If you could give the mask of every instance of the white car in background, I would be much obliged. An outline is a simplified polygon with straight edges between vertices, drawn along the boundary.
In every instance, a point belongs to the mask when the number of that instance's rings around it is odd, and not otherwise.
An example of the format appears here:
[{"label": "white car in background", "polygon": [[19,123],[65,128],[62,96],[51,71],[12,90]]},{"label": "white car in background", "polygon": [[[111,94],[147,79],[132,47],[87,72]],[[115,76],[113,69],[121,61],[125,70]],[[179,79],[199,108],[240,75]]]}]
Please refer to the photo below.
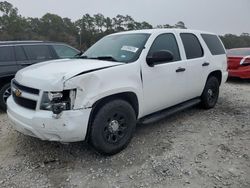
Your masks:
[{"label": "white car in background", "polygon": [[98,152],[109,155],[117,153],[126,147],[132,138],[137,122],[150,123],[184,109],[200,103],[206,109],[213,108],[216,104],[219,94],[220,85],[226,81],[228,75],[227,68],[227,60],[224,47],[218,36],[211,33],[199,31],[176,29],[155,29],[151,30],[130,31],[113,34],[105,37],[96,43],[79,58],[50,61],[28,67],[18,72],[12,82],[12,96],[7,100],[9,118],[17,130],[25,134],[45,140],[64,142],[72,142],[88,140]]}]

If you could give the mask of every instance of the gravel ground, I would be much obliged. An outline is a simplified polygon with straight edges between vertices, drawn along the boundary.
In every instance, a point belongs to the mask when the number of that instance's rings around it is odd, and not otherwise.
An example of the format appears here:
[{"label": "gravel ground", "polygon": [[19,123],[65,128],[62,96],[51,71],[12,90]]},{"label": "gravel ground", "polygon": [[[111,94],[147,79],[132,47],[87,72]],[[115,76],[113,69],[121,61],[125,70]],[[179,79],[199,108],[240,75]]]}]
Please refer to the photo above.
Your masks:
[{"label": "gravel ground", "polygon": [[5,114],[0,112],[0,187],[103,187],[168,187],[213,188],[217,187],[250,188],[250,81],[232,80],[222,87],[221,95],[216,108],[206,111],[202,110],[197,107],[184,111],[157,123],[138,126],[134,138],[128,148],[116,155],[111,157],[100,156],[94,152],[84,143],[63,144],[43,141],[23,135],[12,129]]}]

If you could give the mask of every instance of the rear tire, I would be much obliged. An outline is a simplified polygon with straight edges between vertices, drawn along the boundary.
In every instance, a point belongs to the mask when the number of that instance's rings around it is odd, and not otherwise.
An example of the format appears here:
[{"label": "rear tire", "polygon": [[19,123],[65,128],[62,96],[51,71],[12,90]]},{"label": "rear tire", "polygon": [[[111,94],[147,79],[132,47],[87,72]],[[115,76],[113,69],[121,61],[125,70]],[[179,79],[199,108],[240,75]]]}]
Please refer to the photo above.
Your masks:
[{"label": "rear tire", "polygon": [[0,90],[0,109],[4,111],[8,110],[7,109],[7,104],[6,106],[7,99],[11,94],[11,90],[10,83],[8,83],[4,85],[3,86]]},{"label": "rear tire", "polygon": [[132,106],[127,102],[123,100],[118,99],[109,102],[103,105],[98,111],[94,117],[92,124],[92,129],[90,135],[90,140],[92,145],[95,149],[98,152],[105,155],[112,155],[117,153],[126,148],[132,138],[136,125],[136,115],[134,110]]},{"label": "rear tire", "polygon": [[206,109],[210,109],[214,107],[216,105],[219,95],[219,89],[220,85],[218,79],[216,77],[212,76],[210,77],[209,77],[206,84],[203,92],[201,98],[201,104],[202,108]]}]

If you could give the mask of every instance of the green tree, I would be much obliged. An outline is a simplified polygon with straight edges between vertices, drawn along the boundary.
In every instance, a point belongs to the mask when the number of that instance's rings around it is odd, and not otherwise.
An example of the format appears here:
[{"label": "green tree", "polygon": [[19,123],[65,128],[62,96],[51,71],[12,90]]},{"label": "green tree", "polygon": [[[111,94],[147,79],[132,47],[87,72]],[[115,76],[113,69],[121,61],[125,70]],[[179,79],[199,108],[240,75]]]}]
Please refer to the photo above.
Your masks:
[{"label": "green tree", "polygon": [[182,21],[180,21],[175,24],[175,28],[186,29],[187,29],[184,22]]},{"label": "green tree", "polygon": [[26,19],[19,15],[18,14],[18,9],[16,8],[11,4],[6,1],[2,2],[0,2],[0,11],[2,15],[0,18],[0,40],[19,40],[25,38],[27,38],[26,33],[27,27],[27,23]]},{"label": "green tree", "polygon": [[239,36],[231,34],[227,34],[223,36],[220,36],[221,39],[227,49],[235,48],[246,47],[250,47],[250,34],[248,33],[244,33]]},{"label": "green tree", "polygon": [[[46,13],[42,18],[25,18],[18,14],[18,9],[10,3],[6,1],[2,1],[0,4],[0,40],[48,40],[65,42],[71,45],[79,48],[86,49],[102,37],[111,33],[129,30],[147,29],[151,29],[154,27],[146,21],[138,22],[128,15],[124,16],[120,14],[113,18],[107,17],[99,13],[92,16],[88,14],[83,15],[82,18],[74,22],[68,18],[63,18],[55,14]],[[242,33],[240,36],[229,34],[220,37],[221,38],[226,48],[246,47],[250,47],[250,33]],[[186,29],[185,22],[180,21],[174,25],[166,24],[155,26],[158,28],[179,28]]]},{"label": "green tree", "polygon": [[104,27],[106,28],[106,32],[114,32],[112,23],[112,19],[110,17],[106,17],[108,18],[105,18],[104,23]]},{"label": "green tree", "polygon": [[125,17],[121,15],[117,15],[114,19],[113,17],[113,25],[114,29],[116,32],[123,31],[126,29],[122,26],[124,26],[125,18]]},{"label": "green tree", "polygon": [[105,25],[105,17],[101,14],[95,14],[94,17],[94,22],[97,28],[97,32],[101,33],[102,31],[103,33],[103,29]]}]

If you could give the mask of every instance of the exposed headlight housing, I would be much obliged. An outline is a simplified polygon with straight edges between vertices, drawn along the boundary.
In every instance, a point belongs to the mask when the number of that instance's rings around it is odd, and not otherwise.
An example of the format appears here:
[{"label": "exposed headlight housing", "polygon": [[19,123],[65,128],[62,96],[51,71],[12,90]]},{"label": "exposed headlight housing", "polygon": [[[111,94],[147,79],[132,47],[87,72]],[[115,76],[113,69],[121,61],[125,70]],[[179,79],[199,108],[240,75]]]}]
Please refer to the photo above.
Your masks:
[{"label": "exposed headlight housing", "polygon": [[74,108],[74,104],[76,96],[76,89],[72,89],[74,90],[65,90],[61,92],[44,92],[42,98],[40,108],[42,110],[53,111],[54,114],[59,114],[63,111],[70,110]]},{"label": "exposed headlight housing", "polygon": [[56,99],[61,99],[63,97],[63,93],[59,92],[51,93],[53,92],[48,92],[48,97],[50,101],[52,101]]}]

